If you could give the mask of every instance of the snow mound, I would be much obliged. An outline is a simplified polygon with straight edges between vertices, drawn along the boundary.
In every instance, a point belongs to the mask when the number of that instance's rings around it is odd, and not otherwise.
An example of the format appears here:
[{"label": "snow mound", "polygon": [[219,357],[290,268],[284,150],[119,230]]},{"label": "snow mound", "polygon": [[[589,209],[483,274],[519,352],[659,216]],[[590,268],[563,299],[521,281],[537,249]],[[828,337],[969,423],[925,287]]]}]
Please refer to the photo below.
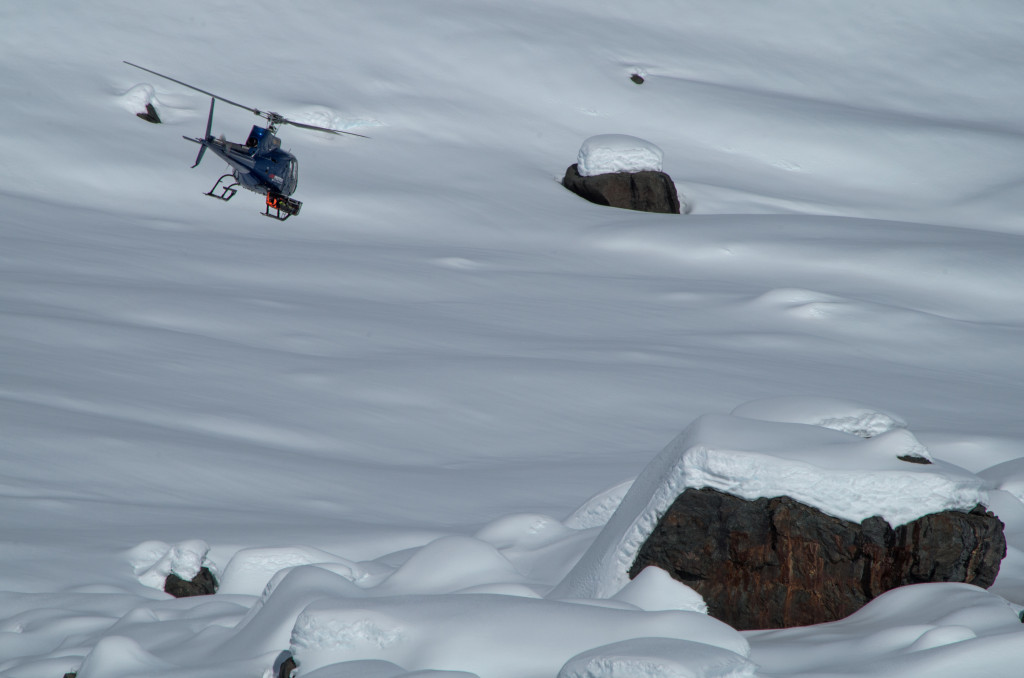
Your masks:
[{"label": "snow mound", "polygon": [[677,610],[692,611],[707,614],[708,608],[700,593],[675,579],[664,570],[657,567],[646,567],[611,598],[617,601],[629,603],[643,610],[650,611]]},{"label": "snow mound", "polygon": [[304,678],[395,678],[409,674],[406,670],[401,667],[390,662],[375,660],[356,660],[348,662],[343,662],[326,666],[309,673],[303,673]]},{"label": "snow mound", "polygon": [[221,647],[221,652],[229,654],[233,652],[243,653],[253,647],[280,648],[287,645],[296,619],[308,604],[324,598],[331,599],[339,597],[355,598],[366,594],[346,578],[315,565],[305,565],[281,571],[273,579],[262,596],[237,624],[230,639]]},{"label": "snow mound", "polygon": [[633,136],[618,134],[606,134],[590,137],[584,141],[578,153],[578,173],[582,176],[592,176],[601,174],[623,172],[662,171],[663,161],[663,151],[651,142]]},{"label": "snow mound", "polygon": [[992,489],[1002,490],[1010,494],[1018,500],[1024,503],[1024,458],[1012,460],[997,464],[979,472],[979,476],[988,480],[991,484]]},{"label": "snow mound", "polygon": [[1019,671],[1005,672],[1005,666],[1020,660],[1021,624],[1014,609],[1002,598],[970,584],[954,583],[928,583],[897,588],[881,595],[847,618],[830,623],[798,628],[746,632],[753,648],[752,657],[766,674],[830,674],[844,665],[849,666],[850,657],[862,657],[867,663],[861,665],[857,675],[939,675],[952,658],[971,675],[1016,675]]},{"label": "snow mound", "polygon": [[435,670],[407,671],[401,667],[390,662],[374,660],[357,660],[349,662],[343,662],[326,666],[310,673],[302,672],[302,678],[478,678],[475,674],[459,671]]},{"label": "snow mound", "polygon": [[750,652],[747,642],[737,631],[705,615],[683,611],[650,612],[490,594],[453,594],[362,599],[340,598],[319,600],[307,606],[296,620],[291,637],[291,652],[305,673],[328,665],[360,659],[384,660],[415,671],[436,668],[469,672],[492,678],[555,675],[570,658],[592,648],[639,636],[666,637],[708,644],[745,656]]},{"label": "snow mound", "polygon": [[173,668],[173,667],[143,649],[136,640],[126,637],[114,635],[101,639],[86,657],[77,674],[80,678],[116,678],[120,676],[131,676],[153,674]]},{"label": "snow mound", "polygon": [[747,678],[755,675],[756,666],[743,656],[718,647],[690,641],[666,638],[648,637],[632,639],[592,649],[574,657],[565,664],[558,674],[558,678]]},{"label": "snow mound", "polygon": [[815,425],[869,438],[877,436],[897,428],[906,428],[907,424],[900,416],[863,405],[839,399],[793,396],[770,398],[753,401],[742,405],[733,410],[732,415],[757,420]]},{"label": "snow mound", "polygon": [[565,538],[570,532],[569,528],[554,518],[541,514],[513,514],[494,521],[480,530],[475,536],[499,549],[515,548],[520,549],[534,549],[542,547]]},{"label": "snow mound", "polygon": [[301,546],[290,547],[269,547],[244,549],[237,552],[228,563],[220,580],[219,594],[234,594],[259,595],[279,572],[292,568],[309,565],[318,565],[331,570],[360,585],[367,585],[372,578],[365,568],[351,561],[319,549]]},{"label": "snow mound", "polygon": [[156,95],[154,87],[147,83],[141,83],[131,88],[126,92],[118,97],[118,102],[121,107],[135,115],[147,113],[147,105],[152,104],[159,112],[160,108]]},{"label": "snow mound", "polygon": [[206,567],[216,576],[216,567],[207,558],[210,547],[205,541],[196,539],[185,541],[172,545],[159,541],[148,541],[138,545],[128,552],[128,558],[138,580],[146,586],[163,590],[168,576],[172,573],[184,580],[190,581],[197,575],[202,567]]},{"label": "snow mound", "polygon": [[938,461],[929,464],[909,463],[899,457],[928,457],[927,451],[909,430],[897,427],[869,439],[817,425],[758,420],[739,416],[707,415],[698,418],[648,465],[634,483],[619,508],[580,561],[550,595],[557,598],[610,597],[628,582],[627,574],[640,547],[677,496],[688,488],[711,488],[749,500],[785,496],[817,508],[827,514],[858,523],[877,514],[895,527],[929,514],[951,509],[966,511],[988,502],[985,480],[957,466]]},{"label": "snow mound", "polygon": [[[331,108],[324,106],[312,106],[300,111],[292,113],[290,118],[299,122],[324,128],[345,131],[349,131],[360,128],[373,127],[380,127],[385,124],[380,121],[372,118],[354,117],[346,116]],[[331,136],[320,135],[313,137],[325,140],[332,140]]]},{"label": "snow mound", "polygon": [[518,583],[523,579],[509,561],[490,544],[479,539],[460,536],[446,536],[433,541],[416,551],[402,566],[376,587],[375,595],[429,594],[452,593],[472,587],[494,584]]}]

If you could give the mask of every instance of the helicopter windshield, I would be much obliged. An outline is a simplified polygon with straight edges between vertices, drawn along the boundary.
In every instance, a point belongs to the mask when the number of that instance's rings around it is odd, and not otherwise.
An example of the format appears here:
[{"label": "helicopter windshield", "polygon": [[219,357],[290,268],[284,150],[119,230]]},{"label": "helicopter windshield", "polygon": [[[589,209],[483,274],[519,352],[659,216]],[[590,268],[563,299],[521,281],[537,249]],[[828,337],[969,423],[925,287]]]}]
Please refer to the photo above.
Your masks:
[{"label": "helicopter windshield", "polygon": [[283,193],[288,196],[296,190],[298,176],[297,161],[293,156],[289,161],[286,184],[283,188]]}]

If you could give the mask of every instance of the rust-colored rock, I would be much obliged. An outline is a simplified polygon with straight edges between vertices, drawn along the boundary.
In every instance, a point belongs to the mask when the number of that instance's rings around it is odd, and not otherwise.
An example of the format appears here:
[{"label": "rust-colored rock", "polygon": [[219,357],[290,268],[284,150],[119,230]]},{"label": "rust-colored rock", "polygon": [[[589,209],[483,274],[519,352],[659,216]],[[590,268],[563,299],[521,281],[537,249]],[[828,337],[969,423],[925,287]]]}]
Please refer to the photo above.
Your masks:
[{"label": "rust-colored rock", "polygon": [[689,488],[675,500],[641,548],[629,573],[632,578],[650,564],[662,568],[703,595],[711,615],[739,629],[783,628],[832,621],[846,617],[883,592],[903,585],[928,582],[967,582],[987,589],[994,581],[1006,551],[1002,522],[979,506],[969,513],[949,511],[928,515],[894,529],[880,517],[872,517],[859,524],[836,518],[785,496],[749,501],[714,490]]}]

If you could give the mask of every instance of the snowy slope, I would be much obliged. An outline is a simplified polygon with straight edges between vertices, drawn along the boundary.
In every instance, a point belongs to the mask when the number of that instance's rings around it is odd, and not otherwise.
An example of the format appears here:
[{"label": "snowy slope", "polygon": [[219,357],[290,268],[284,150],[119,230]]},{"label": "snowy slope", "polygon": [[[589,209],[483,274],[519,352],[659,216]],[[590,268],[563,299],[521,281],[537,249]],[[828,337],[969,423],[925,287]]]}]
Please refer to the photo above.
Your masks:
[{"label": "snowy slope", "polygon": [[[993,593],[1024,604],[1024,513],[1013,483],[999,484],[984,470],[1021,458],[1024,214],[1021,11],[1010,1],[718,2],[491,1],[239,3],[219,0],[148,3],[51,1],[0,6],[5,159],[0,172],[0,676],[255,675],[271,669],[304,606],[383,587],[391,597],[436,595],[441,606],[468,580],[480,595],[543,596],[587,549],[615,491],[583,508],[587,530],[561,523],[592,496],[632,478],[692,420],[768,396],[845,398],[900,413],[933,456],[992,479],[991,500],[1008,526],[1011,550]],[[214,157],[190,171],[196,148],[179,137],[202,133],[208,99],[121,64],[125,58],[252,106],[369,135],[371,141],[283,129],[284,144],[299,156],[302,215],[283,224],[259,217],[260,200],[247,193],[224,205],[203,196],[222,171]],[[586,204],[556,183],[586,138],[623,133],[653,142],[694,212],[686,217],[629,213]],[[223,575],[236,554],[233,594],[176,602],[139,580],[139,545],[197,543]],[[931,628],[956,627],[921,593],[914,618],[883,616],[880,638],[845,630],[834,673],[869,675]],[[967,662],[981,654],[1018,667],[1021,644],[1000,621],[942,647]],[[166,124],[149,126],[125,108],[137,87],[151,87]],[[213,132],[240,141],[256,118],[219,106]],[[929,640],[887,675],[937,675]],[[470,647],[432,668],[483,671]],[[308,592],[288,601],[262,589],[272,581]],[[803,671],[796,655],[771,667],[774,676]],[[546,618],[543,601],[519,617],[524,628]],[[594,620],[595,645],[628,640],[610,635]]]}]

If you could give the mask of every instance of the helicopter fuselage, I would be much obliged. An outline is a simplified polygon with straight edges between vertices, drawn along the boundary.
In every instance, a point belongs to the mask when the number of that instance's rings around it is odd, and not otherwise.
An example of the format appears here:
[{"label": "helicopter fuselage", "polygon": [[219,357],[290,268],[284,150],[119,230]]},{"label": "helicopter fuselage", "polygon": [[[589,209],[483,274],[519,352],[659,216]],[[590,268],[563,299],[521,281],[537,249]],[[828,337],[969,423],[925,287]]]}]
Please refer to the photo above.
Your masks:
[{"label": "helicopter fuselage", "polygon": [[231,166],[233,175],[240,186],[249,190],[263,195],[272,194],[288,197],[296,190],[298,177],[297,160],[293,154],[280,149],[280,140],[269,129],[254,125],[245,145],[210,136],[205,139],[190,137],[184,137],[209,149]]}]

